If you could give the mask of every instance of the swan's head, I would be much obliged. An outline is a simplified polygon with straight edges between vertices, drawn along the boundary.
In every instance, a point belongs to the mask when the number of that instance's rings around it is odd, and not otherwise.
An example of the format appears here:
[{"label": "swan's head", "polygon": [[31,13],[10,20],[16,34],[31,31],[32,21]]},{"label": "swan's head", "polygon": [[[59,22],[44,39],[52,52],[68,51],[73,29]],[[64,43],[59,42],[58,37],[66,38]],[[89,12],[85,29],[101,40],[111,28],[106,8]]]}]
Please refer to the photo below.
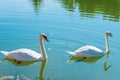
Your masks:
[{"label": "swan's head", "polygon": [[108,31],[106,32],[106,36],[111,36],[112,38],[112,33]]},{"label": "swan's head", "polygon": [[45,33],[41,33],[40,37],[41,37],[45,40],[49,42],[48,38]]}]

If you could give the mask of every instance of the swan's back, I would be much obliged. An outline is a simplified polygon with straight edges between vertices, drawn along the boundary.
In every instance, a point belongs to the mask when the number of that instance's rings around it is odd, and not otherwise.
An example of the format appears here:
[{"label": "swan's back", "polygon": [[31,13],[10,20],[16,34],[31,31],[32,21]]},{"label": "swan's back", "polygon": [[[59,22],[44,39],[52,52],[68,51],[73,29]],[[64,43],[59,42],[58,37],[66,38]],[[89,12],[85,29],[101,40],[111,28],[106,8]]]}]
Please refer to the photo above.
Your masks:
[{"label": "swan's back", "polygon": [[[37,60],[42,56],[40,54],[32,50],[23,48],[24,49],[20,49],[14,50],[12,51],[7,53],[6,51],[7,54],[6,56],[9,58],[11,58],[22,61],[27,61],[25,60],[29,61],[33,60]],[[2,51],[2,52],[4,55],[5,53],[4,54],[5,51]]]},{"label": "swan's back", "polygon": [[104,54],[104,52],[98,48],[95,48],[97,47],[86,45],[88,46],[85,46],[81,47],[73,52],[69,53],[73,56],[79,57],[80,56],[85,57],[98,56],[103,56]]}]

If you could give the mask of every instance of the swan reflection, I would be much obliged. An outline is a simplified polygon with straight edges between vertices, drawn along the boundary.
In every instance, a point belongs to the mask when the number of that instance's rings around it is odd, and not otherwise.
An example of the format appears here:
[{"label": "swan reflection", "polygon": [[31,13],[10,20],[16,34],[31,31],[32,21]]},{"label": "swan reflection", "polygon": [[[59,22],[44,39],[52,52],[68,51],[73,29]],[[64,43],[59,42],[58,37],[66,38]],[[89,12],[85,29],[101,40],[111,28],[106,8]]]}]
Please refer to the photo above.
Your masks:
[{"label": "swan reflection", "polygon": [[104,71],[110,70],[108,69],[111,68],[112,65],[108,65],[107,67],[107,61],[105,61],[104,64]]},{"label": "swan reflection", "polygon": [[45,80],[43,76],[46,66],[47,62],[47,60],[43,60],[41,64],[41,70],[40,68],[39,78],[36,80]]},{"label": "swan reflection", "polygon": [[107,52],[106,55],[106,59],[104,63],[104,71],[107,71],[112,67],[111,63],[110,65],[107,65],[107,61],[109,58],[110,52]]},{"label": "swan reflection", "polygon": [[[16,66],[29,66],[37,62],[41,62],[41,65],[39,73],[39,77],[37,77],[37,80],[45,80],[43,75],[44,73],[47,62],[47,60],[37,61],[23,61],[19,64],[15,61],[13,60],[15,59],[6,58],[2,61],[6,61],[11,63],[15,65]],[[29,79],[29,77],[23,76],[25,75],[19,76],[19,75],[15,78],[17,79],[19,80],[20,77],[20,79],[23,78],[21,79],[25,78]],[[13,75],[14,79],[15,77]],[[8,78],[7,77],[7,79],[8,79]]]},{"label": "swan reflection", "polygon": [[87,57],[73,57],[73,56],[67,61],[70,62],[74,61],[79,62],[83,62],[90,63],[94,63],[99,60],[99,59],[103,57],[103,56],[90,57],[86,58]]},{"label": "swan reflection", "polygon": [[9,62],[15,65],[16,66],[28,66],[34,64],[35,62],[39,62],[37,61],[23,61],[19,64],[13,59],[7,58],[7,57],[2,60],[8,62]]},{"label": "swan reflection", "polygon": [[[83,62],[91,64],[91,63],[95,63],[100,60],[103,56],[89,57],[88,58],[84,57],[73,57],[73,56],[66,62],[74,62],[72,61],[77,62]],[[104,71],[106,71],[111,70],[109,69],[113,66],[110,64],[109,65],[107,60],[109,59],[110,52],[109,52],[107,53],[106,53],[105,57],[106,59],[103,64]]]}]

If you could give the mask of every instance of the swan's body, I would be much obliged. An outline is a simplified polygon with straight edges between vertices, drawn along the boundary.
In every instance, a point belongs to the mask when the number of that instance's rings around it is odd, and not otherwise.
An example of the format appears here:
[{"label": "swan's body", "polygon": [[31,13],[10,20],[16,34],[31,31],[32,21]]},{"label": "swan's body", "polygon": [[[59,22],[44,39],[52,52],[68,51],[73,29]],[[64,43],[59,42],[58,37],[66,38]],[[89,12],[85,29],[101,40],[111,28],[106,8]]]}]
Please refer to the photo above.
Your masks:
[{"label": "swan's body", "polygon": [[19,49],[8,52],[4,51],[0,51],[9,58],[12,58],[19,61],[27,61],[40,60],[44,58],[38,53],[34,51],[29,49],[23,48],[24,49]]},{"label": "swan's body", "polygon": [[[100,49],[94,46],[86,45],[88,46],[84,46],[79,48],[73,52],[70,52],[68,51],[69,54],[75,57],[90,57],[101,56],[105,55],[105,52],[104,52]],[[112,36],[110,32],[106,32],[105,36],[106,42],[106,53],[110,52],[109,51],[108,37],[108,36]]]},{"label": "swan's body", "polygon": [[86,46],[81,47],[73,52],[68,52],[69,54],[75,57],[90,57],[93,56],[91,57],[98,56],[103,56],[104,54],[104,52],[100,49],[93,46],[88,45]]},{"label": "swan's body", "polygon": [[40,37],[40,42],[41,50],[41,54],[38,53],[32,50],[24,48],[15,50],[9,52],[5,51],[1,51],[1,53],[3,53],[6,57],[14,59],[18,61],[33,61],[42,60],[46,60],[47,59],[47,55],[44,47],[43,40],[44,39],[48,41],[48,40],[45,34],[41,34]]}]

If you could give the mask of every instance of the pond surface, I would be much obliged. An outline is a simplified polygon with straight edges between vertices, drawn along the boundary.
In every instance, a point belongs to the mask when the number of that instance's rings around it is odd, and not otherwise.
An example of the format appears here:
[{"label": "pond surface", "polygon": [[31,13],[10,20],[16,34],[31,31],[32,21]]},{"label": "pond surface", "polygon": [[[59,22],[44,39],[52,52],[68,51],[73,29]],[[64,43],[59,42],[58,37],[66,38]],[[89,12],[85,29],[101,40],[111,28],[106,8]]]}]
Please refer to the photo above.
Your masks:
[{"label": "pond surface", "polygon": [[[8,59],[0,52],[0,79],[3,80],[40,80],[120,80],[120,64],[119,66],[120,60],[120,55],[119,51],[120,47],[120,34],[119,36],[120,30],[120,0],[99,0],[101,1],[95,0],[8,0],[0,0],[0,50],[10,51],[21,48],[27,48],[37,51],[35,52],[40,52],[39,47],[39,41],[38,41],[40,33],[46,33],[49,39],[49,43],[45,42],[45,46],[48,57],[48,61],[32,62],[24,62],[20,64],[15,64],[14,60]],[[106,31],[110,31],[114,37],[109,37],[110,48],[110,52],[109,57],[104,56],[100,58],[91,59],[79,62],[75,61],[69,62],[67,61],[72,57],[65,51],[74,51],[78,48],[87,45],[92,45],[97,47],[105,51],[106,47],[105,46],[105,42],[104,35]]]}]

